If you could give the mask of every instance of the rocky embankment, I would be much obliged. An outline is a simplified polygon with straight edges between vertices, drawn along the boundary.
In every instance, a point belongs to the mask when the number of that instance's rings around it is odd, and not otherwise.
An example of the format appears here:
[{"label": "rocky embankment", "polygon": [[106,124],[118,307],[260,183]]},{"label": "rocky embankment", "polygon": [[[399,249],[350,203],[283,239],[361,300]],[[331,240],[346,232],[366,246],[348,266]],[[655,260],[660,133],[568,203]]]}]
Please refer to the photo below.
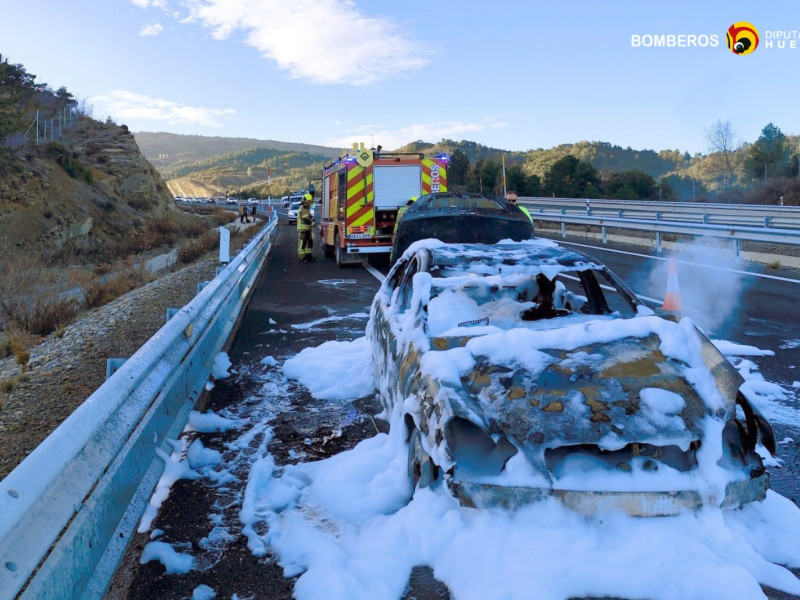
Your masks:
[{"label": "rocky embankment", "polygon": [[61,139],[48,143],[32,144],[20,150],[14,161],[0,168],[0,249],[4,254],[58,249],[72,238],[88,238],[97,243],[112,242],[142,223],[144,219],[176,210],[172,198],[163,179],[141,154],[133,136],[126,127],[82,118],[65,132]]}]

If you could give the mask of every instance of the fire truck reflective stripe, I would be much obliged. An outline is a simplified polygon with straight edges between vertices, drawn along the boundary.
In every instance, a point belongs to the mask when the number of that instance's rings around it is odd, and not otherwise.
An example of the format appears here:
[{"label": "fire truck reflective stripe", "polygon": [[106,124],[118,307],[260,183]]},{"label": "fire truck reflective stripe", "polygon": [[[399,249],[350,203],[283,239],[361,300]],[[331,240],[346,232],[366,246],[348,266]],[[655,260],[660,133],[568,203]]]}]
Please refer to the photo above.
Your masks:
[{"label": "fire truck reflective stripe", "polygon": [[347,194],[347,206],[348,214],[352,207],[360,206],[362,202],[365,197],[365,185],[362,183],[358,183],[353,188],[349,188]]},{"label": "fire truck reflective stripe", "polygon": [[360,227],[366,225],[371,225],[374,219],[374,210],[371,208],[369,208],[362,213],[358,213],[354,215],[351,221],[351,227]]},{"label": "fire truck reflective stripe", "polygon": [[441,162],[428,159],[422,161],[422,192],[423,194],[447,191],[446,178],[446,169]]},{"label": "fire truck reflective stripe", "polygon": [[360,226],[374,223],[373,189],[372,167],[365,169],[359,166],[353,166],[348,173],[346,212],[347,226]]}]

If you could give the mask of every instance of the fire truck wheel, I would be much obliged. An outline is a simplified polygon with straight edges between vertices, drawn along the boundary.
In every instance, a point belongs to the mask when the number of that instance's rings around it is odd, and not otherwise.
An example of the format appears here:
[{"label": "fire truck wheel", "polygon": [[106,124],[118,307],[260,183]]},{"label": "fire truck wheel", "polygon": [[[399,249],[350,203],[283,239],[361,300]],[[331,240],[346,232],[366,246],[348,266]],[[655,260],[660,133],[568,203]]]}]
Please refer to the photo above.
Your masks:
[{"label": "fire truck wheel", "polygon": [[334,247],[335,259],[337,267],[341,268],[345,267],[342,258],[342,250],[340,246],[338,232],[334,237]]},{"label": "fire truck wheel", "polygon": [[334,258],[334,249],[331,245],[323,244],[324,256],[327,258]]}]

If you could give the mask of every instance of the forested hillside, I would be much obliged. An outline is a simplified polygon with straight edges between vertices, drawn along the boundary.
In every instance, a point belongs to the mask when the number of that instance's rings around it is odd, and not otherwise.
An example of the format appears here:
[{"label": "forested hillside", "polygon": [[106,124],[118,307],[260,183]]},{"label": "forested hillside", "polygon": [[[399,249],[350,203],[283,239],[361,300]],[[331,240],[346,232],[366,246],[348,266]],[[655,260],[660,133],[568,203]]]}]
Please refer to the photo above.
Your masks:
[{"label": "forested hillside", "polygon": [[183,135],[161,132],[140,132],[134,134],[141,150],[145,157],[160,170],[179,165],[201,162],[218,156],[235,154],[247,150],[257,148],[272,150],[281,153],[296,152],[322,156],[333,159],[341,154],[341,150],[315,145],[248,138],[212,137],[193,135]]},{"label": "forested hillside", "polygon": [[[716,122],[703,131],[708,142],[708,153],[691,154],[680,149],[641,149],[625,148],[602,141],[584,141],[552,147],[513,152],[482,145],[473,141],[445,139],[435,143],[417,141],[394,150],[400,152],[417,152],[429,156],[446,153],[450,156],[449,182],[454,188],[489,193],[503,193],[503,162],[506,170],[505,188],[529,196],[595,196],[624,199],[705,200],[740,202],[777,202],[783,195],[785,203],[796,203],[800,197],[797,136],[784,135],[776,125],[769,123],[757,140],[748,143],[737,139],[729,123]],[[158,133],[139,133],[137,138],[145,153],[169,181],[171,190],[193,189],[219,195],[280,195],[289,190],[301,188],[320,177],[323,164],[341,155],[342,149],[242,138],[209,138]]]}]

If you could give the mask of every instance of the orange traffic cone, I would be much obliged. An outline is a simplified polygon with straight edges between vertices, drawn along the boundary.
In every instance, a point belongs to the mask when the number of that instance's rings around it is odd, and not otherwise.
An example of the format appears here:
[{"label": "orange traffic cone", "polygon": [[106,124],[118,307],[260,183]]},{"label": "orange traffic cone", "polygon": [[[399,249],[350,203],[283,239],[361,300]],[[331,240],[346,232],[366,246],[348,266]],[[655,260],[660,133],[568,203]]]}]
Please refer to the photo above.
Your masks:
[{"label": "orange traffic cone", "polygon": [[666,292],[662,309],[668,311],[680,311],[682,307],[675,260],[671,257],[669,265],[667,285]]}]

